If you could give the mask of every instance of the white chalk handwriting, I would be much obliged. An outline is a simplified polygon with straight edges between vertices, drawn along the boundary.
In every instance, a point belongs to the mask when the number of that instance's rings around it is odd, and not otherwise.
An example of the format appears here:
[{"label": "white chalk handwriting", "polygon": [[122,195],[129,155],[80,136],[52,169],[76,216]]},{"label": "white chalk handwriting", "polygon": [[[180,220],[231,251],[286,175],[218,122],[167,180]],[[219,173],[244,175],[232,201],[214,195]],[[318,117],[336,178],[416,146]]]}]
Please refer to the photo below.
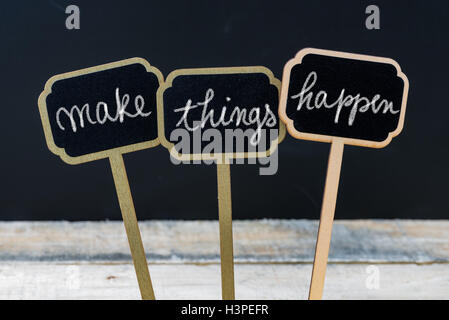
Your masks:
[{"label": "white chalk handwriting", "polygon": [[134,100],[135,112],[126,111],[130,100],[129,94],[124,94],[121,98],[120,95],[119,88],[115,88],[115,92],[116,110],[114,115],[110,112],[109,107],[106,102],[100,101],[96,104],[95,117],[92,117],[89,103],[84,104],[80,109],[77,105],[73,105],[70,109],[70,111],[64,107],[59,108],[56,113],[56,122],[61,130],[66,130],[61,119],[61,114],[65,114],[70,122],[71,128],[73,132],[77,132],[78,128],[84,128],[86,123],[93,125],[97,124],[102,125],[109,121],[110,122],[114,122],[118,121],[122,124],[126,118],[146,117],[150,116],[151,112],[144,112],[145,104],[144,98],[140,95],[137,95]]},{"label": "white chalk handwriting", "polygon": [[[192,99],[188,99],[184,107],[175,109],[174,112],[182,112],[182,115],[176,125],[178,127],[182,124],[188,130],[192,132],[198,129],[199,127],[204,128],[208,122],[213,129],[219,126],[227,127],[232,124],[236,127],[242,124],[246,126],[257,125],[257,128],[250,140],[251,145],[256,145],[260,142],[261,130],[265,125],[271,128],[277,126],[277,120],[275,115],[270,108],[269,104],[266,103],[263,108],[257,106],[249,108],[243,108],[239,106],[234,106],[231,111],[228,110],[228,106],[225,105],[220,107],[218,119],[214,119],[215,112],[218,109],[209,108],[210,104],[214,98],[214,90],[210,87],[206,92],[204,100],[193,104]],[[202,107],[201,119],[189,119],[189,111],[198,107]],[[201,121],[198,125],[190,126],[189,123],[195,121]],[[231,102],[231,98],[227,95],[226,102]],[[264,109],[264,113],[262,118],[261,109]]]},{"label": "white chalk handwriting", "polygon": [[355,95],[345,94],[345,89],[342,89],[338,98],[334,102],[330,103],[327,101],[328,95],[327,91],[321,90],[314,96],[314,92],[312,90],[318,79],[317,73],[313,70],[307,77],[300,92],[291,96],[290,99],[298,99],[297,110],[300,111],[304,105],[309,110],[319,109],[322,107],[329,109],[336,107],[334,123],[339,123],[341,111],[344,107],[351,107],[348,119],[348,126],[353,126],[357,112],[363,113],[370,110],[373,114],[378,114],[381,110],[383,114],[389,113],[396,114],[401,110],[395,110],[393,106],[393,102],[381,98],[380,94],[376,94],[371,98],[363,96],[359,93]]}]

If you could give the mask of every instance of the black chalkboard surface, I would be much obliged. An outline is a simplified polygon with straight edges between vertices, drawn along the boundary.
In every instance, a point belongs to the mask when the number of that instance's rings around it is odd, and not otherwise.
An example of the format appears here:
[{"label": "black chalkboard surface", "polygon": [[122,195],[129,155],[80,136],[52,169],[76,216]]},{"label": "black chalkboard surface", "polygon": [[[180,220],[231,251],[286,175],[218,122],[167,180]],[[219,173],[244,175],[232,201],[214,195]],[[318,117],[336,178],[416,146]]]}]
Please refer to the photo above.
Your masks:
[{"label": "black chalkboard surface", "polygon": [[170,150],[172,155],[179,159],[212,159],[224,155],[230,158],[257,157],[266,156],[273,152],[285,134],[285,127],[279,122],[278,113],[280,81],[274,77],[271,71],[264,67],[237,67],[233,68],[213,68],[176,70],[169,75],[165,84],[159,89],[158,96],[159,135],[162,144]]},{"label": "black chalkboard surface", "polygon": [[112,63],[55,76],[48,80],[44,90],[39,98],[39,107],[48,146],[52,152],[60,156],[65,161],[69,163],[79,163],[108,157],[113,150],[122,153],[153,147],[159,143],[157,132],[156,92],[162,80],[162,74],[142,58],[133,58]]},{"label": "black chalkboard surface", "polygon": [[327,142],[331,142],[333,137],[343,138],[345,144],[349,144],[374,147],[383,147],[389,143],[393,137],[399,134],[403,126],[408,89],[408,81],[397,63],[392,59],[316,49],[304,49],[299,52],[296,57],[288,62],[284,69],[283,85],[281,103],[281,117],[287,125],[290,133],[297,138]]}]

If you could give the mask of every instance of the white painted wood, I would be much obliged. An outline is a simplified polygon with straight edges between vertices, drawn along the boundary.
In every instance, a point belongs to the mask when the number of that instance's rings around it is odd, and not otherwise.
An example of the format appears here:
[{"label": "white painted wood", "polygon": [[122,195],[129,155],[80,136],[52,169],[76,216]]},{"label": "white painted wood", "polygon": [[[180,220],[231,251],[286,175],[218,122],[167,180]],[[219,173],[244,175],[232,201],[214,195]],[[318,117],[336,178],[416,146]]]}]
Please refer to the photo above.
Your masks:
[{"label": "white painted wood", "polygon": [[[140,299],[139,289],[132,264],[124,228],[122,222],[0,222],[0,299]],[[449,221],[360,220],[356,221],[337,220],[334,225],[329,264],[327,270],[323,299],[449,299]],[[233,221],[235,257],[238,262],[235,266],[235,290],[237,299],[307,299],[318,221],[294,220],[257,220],[253,221]],[[219,252],[219,229],[217,221],[154,221],[139,223],[148,259],[156,299],[221,299]],[[368,289],[377,283],[370,280],[373,273],[367,273],[367,267],[379,272],[379,289]]]},{"label": "white painted wood", "polygon": [[[409,262],[418,263],[449,262],[449,220],[335,220],[333,228],[333,233],[329,257],[329,262]],[[119,221],[109,222],[0,222],[0,260],[77,261],[132,261],[123,224]],[[318,220],[257,220],[247,221],[235,220],[233,224],[234,248],[235,262],[312,262],[318,226]],[[219,229],[217,221],[146,221],[139,224],[145,249],[150,262],[179,263],[219,262]]]},{"label": "white painted wood", "polygon": [[[53,262],[1,262],[0,267],[0,299],[140,299],[139,289],[132,264],[57,263]],[[329,263],[327,271],[323,299],[449,299],[449,266],[445,264],[426,265],[398,264],[378,264],[380,278],[379,289],[368,289],[366,285],[368,275],[366,268],[370,265],[358,264],[335,264]],[[237,264],[235,267],[236,299],[307,299],[312,264]],[[161,264],[149,265],[155,293],[157,299],[221,299],[220,274],[219,264],[203,265]]]}]

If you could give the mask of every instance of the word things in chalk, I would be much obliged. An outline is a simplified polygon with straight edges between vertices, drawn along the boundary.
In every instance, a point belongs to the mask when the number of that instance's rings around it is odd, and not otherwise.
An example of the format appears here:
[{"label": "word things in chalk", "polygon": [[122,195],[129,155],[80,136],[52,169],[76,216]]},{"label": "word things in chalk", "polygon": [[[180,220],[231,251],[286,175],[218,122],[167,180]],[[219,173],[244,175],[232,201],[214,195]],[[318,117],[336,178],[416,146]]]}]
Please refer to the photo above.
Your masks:
[{"label": "word things in chalk", "polygon": [[277,139],[282,137],[283,129],[278,117],[279,91],[280,83],[267,68],[259,67],[238,67],[234,68],[189,69],[173,71],[168,77],[164,87],[160,89],[158,96],[159,116],[164,118],[160,120],[160,131],[161,143],[170,150],[180,157],[193,155],[200,156],[207,154],[212,157],[226,154],[230,157],[247,157],[254,152],[263,153],[266,157],[277,145]]}]

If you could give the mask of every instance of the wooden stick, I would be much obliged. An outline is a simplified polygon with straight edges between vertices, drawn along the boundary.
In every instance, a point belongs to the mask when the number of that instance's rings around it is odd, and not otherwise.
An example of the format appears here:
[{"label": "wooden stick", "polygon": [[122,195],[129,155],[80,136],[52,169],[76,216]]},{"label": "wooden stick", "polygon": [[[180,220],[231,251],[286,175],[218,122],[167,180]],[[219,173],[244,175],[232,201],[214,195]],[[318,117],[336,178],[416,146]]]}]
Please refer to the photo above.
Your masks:
[{"label": "wooden stick", "polygon": [[231,192],[230,169],[230,165],[227,163],[217,163],[218,200],[219,206],[219,217],[220,239],[221,270],[222,286],[222,300],[235,300],[234,277],[233,245],[232,226],[232,213]]},{"label": "wooden stick", "polygon": [[154,300],[155,298],[144,249],[136,216],[132,197],[122,155],[118,153],[115,155],[110,157],[110,163],[123,219],[132,257],[137,278],[141,294],[142,300]]},{"label": "wooden stick", "polygon": [[344,145],[343,141],[339,139],[334,139],[331,145],[329,157],[326,181],[323,199],[320,221],[315,252],[314,262],[309,293],[309,300],[318,300],[322,299],[328,256],[330,245],[333,221],[336,204],[341,167]]}]

